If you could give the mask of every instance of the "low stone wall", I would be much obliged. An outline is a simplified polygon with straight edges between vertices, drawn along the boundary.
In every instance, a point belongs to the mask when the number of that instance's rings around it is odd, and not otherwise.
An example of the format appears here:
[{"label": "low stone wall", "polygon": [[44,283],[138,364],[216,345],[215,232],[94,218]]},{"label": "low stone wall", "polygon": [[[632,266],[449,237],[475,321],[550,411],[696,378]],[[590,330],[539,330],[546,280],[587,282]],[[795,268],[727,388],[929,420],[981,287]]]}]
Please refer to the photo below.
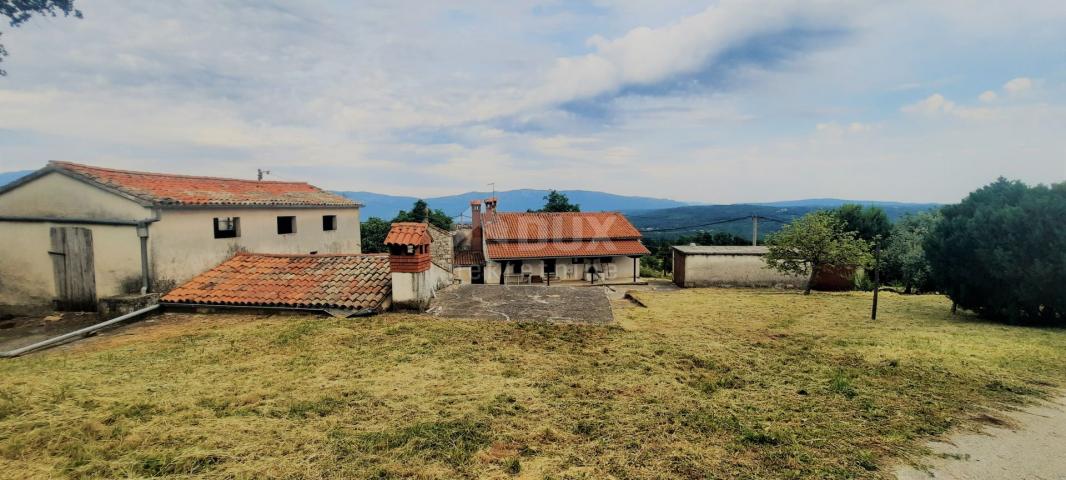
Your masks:
[{"label": "low stone wall", "polygon": [[158,303],[162,294],[158,293],[149,293],[144,295],[138,294],[133,294],[110,297],[99,299],[98,304],[98,313],[101,319],[110,319],[136,311]]}]

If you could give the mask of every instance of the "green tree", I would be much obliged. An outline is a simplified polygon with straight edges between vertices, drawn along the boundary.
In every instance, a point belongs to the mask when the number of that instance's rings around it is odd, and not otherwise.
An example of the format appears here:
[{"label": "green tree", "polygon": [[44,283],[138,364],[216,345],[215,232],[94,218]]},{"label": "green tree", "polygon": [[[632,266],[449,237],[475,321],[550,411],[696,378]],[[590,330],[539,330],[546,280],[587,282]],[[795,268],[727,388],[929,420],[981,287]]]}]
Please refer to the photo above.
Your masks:
[{"label": "green tree", "polygon": [[822,267],[837,267],[860,266],[867,264],[869,260],[869,246],[864,240],[856,238],[854,231],[846,231],[842,222],[835,214],[825,211],[816,211],[808,214],[782,227],[779,231],[767,236],[766,242],[769,252],[764,258],[769,267],[784,273],[798,275],[810,275],[804,294],[809,294],[816,274]]},{"label": "green tree", "polygon": [[571,204],[567,196],[553,189],[543,198],[546,202],[544,207],[536,211],[538,212],[580,212],[580,205],[576,204]]},{"label": "green tree", "polygon": [[363,253],[380,253],[387,252],[384,242],[388,232],[392,225],[379,217],[371,217],[366,221],[361,223],[361,248]]},{"label": "green tree", "polygon": [[892,224],[884,210],[878,207],[872,206],[865,207],[857,204],[844,204],[831,212],[840,219],[843,224],[845,231],[855,232],[857,237],[871,243],[878,236],[883,239],[889,238],[892,233]]},{"label": "green tree", "polygon": [[[9,27],[18,27],[29,20],[34,15],[55,17],[61,14],[65,16],[73,16],[78,19],[82,18],[82,12],[74,7],[74,0],[0,0],[0,15],[7,16]],[[7,50],[0,43],[0,63],[8,54]],[[6,76],[6,71],[0,68],[0,76]]]},{"label": "green tree", "polygon": [[431,224],[445,230],[450,230],[452,226],[453,222],[452,218],[441,209],[430,210],[428,205],[424,200],[420,199],[413,204],[411,211],[401,210],[392,222],[416,222],[420,223],[428,221]]},{"label": "green tree", "polygon": [[1062,324],[1066,303],[1066,183],[1030,187],[1023,183],[1000,178],[996,182],[970,193],[961,203],[942,207],[942,219],[927,238],[924,245],[936,286],[959,306],[969,309],[985,317],[1016,322]]},{"label": "green tree", "polygon": [[886,283],[902,285],[906,293],[933,291],[931,267],[926,257],[924,243],[941,218],[937,210],[904,217],[896,223],[882,253],[882,270]]}]

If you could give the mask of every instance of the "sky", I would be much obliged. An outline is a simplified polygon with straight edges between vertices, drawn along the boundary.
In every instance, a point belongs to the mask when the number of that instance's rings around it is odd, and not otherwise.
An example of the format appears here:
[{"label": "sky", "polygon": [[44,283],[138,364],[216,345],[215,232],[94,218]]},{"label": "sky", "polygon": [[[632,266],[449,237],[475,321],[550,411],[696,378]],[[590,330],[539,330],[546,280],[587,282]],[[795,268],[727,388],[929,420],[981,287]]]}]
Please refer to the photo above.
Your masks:
[{"label": "sky", "polygon": [[134,170],[254,178],[259,167],[271,172],[267,179],[308,181],[323,188],[430,197],[476,190],[530,188],[582,189],[710,203],[735,203],[819,197],[951,203],[1000,176],[1035,184],[1066,181],[1066,3],[1059,1],[744,1],[498,2],[319,1],[287,2],[268,0],[149,2],[78,0],[84,18],[34,18],[17,29],[0,23],[1,41],[10,53],[0,65],[9,75],[0,78],[0,172],[39,168],[52,159]]}]

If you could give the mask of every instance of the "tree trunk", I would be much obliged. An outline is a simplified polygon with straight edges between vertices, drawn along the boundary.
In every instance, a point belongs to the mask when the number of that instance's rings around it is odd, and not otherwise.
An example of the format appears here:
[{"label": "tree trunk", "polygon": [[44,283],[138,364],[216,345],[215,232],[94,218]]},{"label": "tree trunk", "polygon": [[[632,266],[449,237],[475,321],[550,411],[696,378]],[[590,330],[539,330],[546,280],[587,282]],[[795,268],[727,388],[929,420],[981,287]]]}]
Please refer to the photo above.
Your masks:
[{"label": "tree trunk", "polygon": [[813,264],[811,267],[811,273],[807,284],[804,293],[806,295],[810,295],[817,271],[817,267]]}]

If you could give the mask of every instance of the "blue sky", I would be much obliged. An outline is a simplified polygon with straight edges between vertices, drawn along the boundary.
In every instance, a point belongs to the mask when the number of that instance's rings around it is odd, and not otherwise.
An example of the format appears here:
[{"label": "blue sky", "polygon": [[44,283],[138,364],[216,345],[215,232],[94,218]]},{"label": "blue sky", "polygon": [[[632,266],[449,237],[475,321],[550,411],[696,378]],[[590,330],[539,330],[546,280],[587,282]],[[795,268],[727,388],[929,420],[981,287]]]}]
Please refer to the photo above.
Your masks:
[{"label": "blue sky", "polygon": [[1037,184],[1066,181],[1066,6],[1060,1],[994,2],[942,1],[856,2],[852,1],[594,2],[303,2],[245,1],[129,2],[79,1],[85,19],[35,18],[19,29],[0,28],[10,55],[2,64],[10,75],[0,78],[0,171],[38,168],[50,158],[131,169],[252,178],[257,168],[271,169],[277,179],[306,180],[326,188],[427,196],[497,188],[575,188],[719,203],[822,197],[951,202],[1000,175]]}]

